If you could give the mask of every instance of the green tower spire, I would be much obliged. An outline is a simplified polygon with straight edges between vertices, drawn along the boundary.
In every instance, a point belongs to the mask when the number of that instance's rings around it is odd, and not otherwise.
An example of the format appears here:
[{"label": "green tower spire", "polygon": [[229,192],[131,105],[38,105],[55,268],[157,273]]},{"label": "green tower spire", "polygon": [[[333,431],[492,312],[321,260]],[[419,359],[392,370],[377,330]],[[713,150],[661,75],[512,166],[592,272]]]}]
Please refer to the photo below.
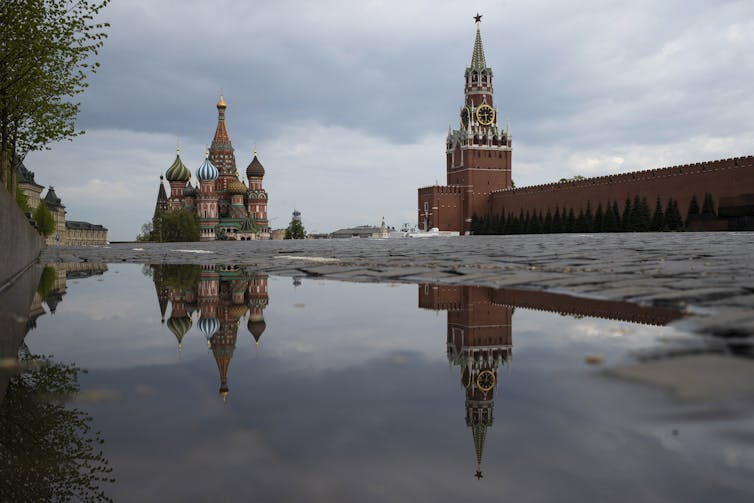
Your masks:
[{"label": "green tower spire", "polygon": [[470,68],[473,70],[484,70],[487,66],[480,31],[481,15],[478,14],[474,17],[476,22],[476,35]]}]

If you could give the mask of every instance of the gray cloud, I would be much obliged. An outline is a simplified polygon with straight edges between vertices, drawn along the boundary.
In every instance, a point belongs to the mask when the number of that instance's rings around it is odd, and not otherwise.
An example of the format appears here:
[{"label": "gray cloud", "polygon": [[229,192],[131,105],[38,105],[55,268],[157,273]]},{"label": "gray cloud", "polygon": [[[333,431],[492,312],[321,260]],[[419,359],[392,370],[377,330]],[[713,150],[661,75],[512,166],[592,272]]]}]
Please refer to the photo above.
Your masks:
[{"label": "gray cloud", "polygon": [[[99,137],[110,154],[83,167],[81,149],[65,144],[46,154],[32,154],[29,164],[44,184],[87,185],[91,176],[134,184],[131,177],[152,178],[146,194],[143,184],[118,210],[128,214],[107,222],[113,239],[130,239],[151,215],[157,175],[170,164],[176,137],[190,160],[198,159],[213,135],[216,117],[215,103],[221,88],[229,105],[228,127],[242,166],[246,166],[253,144],[259,144],[271,184],[271,213],[282,227],[296,205],[319,231],[378,221],[383,214],[394,226],[414,217],[415,187],[444,181],[443,138],[449,121],[455,126],[463,95],[463,72],[471,55],[475,27],[468,6],[451,2],[342,3],[331,0],[303,5],[297,2],[190,2],[138,0],[111,4],[103,16],[113,24],[101,56],[102,68],[83,97],[80,125]],[[754,98],[749,91],[754,71],[754,6],[747,2],[666,1],[608,2],[594,0],[582,3],[537,1],[520,4],[481,2],[482,32],[488,62],[494,69],[496,99],[501,121],[510,118],[514,137],[514,179],[519,183],[542,183],[573,174],[598,174],[748,154],[754,137]],[[154,134],[148,162],[134,167],[133,146],[119,139],[123,130],[127,135]],[[69,205],[87,207],[70,218],[97,220],[93,202],[67,201]],[[331,192],[328,200],[299,192],[304,185]],[[415,156],[407,162],[387,151],[414,150]],[[71,159],[63,177],[54,167],[60,158]],[[342,176],[343,166],[358,166],[355,179]],[[371,144],[368,155],[356,143],[344,145],[343,138]],[[310,149],[310,158],[290,157],[304,146]],[[366,186],[382,198],[363,198]],[[275,180],[275,170],[296,174]]]}]

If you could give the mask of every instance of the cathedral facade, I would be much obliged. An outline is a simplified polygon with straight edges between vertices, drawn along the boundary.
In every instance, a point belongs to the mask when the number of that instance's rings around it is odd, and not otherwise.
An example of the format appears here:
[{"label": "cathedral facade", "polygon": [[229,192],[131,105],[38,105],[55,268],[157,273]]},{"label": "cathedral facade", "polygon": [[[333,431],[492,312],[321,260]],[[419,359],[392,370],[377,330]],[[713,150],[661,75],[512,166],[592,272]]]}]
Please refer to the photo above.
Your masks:
[{"label": "cathedral facade", "polygon": [[225,123],[226,104],[222,96],[217,103],[218,119],[214,137],[202,163],[195,172],[196,181],[192,184],[190,170],[183,164],[178,151],[174,161],[164,174],[170,187],[167,194],[161,177],[152,225],[155,232],[159,234],[162,223],[160,217],[163,211],[184,209],[195,213],[200,221],[200,241],[270,239],[270,231],[267,211],[268,195],[262,184],[265,171],[255,152],[253,158],[246,169],[248,187],[239,177],[234,151]]}]

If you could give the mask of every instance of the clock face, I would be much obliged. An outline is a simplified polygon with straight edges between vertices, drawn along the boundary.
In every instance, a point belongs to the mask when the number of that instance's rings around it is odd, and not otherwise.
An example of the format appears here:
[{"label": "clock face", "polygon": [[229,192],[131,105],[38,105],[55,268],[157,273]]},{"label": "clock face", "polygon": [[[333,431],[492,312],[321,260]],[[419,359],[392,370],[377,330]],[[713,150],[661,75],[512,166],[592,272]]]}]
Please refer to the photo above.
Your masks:
[{"label": "clock face", "polygon": [[482,391],[486,392],[491,390],[495,385],[495,375],[489,370],[483,370],[477,377],[476,381],[477,385]]},{"label": "clock face", "polygon": [[495,111],[490,105],[483,104],[477,109],[476,114],[478,120],[480,124],[485,125],[489,125],[493,123],[495,119]]},{"label": "clock face", "polygon": [[464,128],[468,127],[469,122],[471,114],[470,109],[467,107],[463,107],[460,114],[461,123]]}]

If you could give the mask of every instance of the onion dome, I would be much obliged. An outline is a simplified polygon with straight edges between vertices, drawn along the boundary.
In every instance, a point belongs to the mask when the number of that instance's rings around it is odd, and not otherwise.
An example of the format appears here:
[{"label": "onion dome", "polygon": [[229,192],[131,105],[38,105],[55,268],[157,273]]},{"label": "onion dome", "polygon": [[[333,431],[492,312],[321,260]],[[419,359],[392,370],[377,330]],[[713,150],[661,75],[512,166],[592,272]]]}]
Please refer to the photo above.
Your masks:
[{"label": "onion dome", "polygon": [[263,319],[261,320],[254,321],[250,319],[247,324],[247,328],[254,338],[257,343],[261,337],[266,328],[266,323]]},{"label": "onion dome", "polygon": [[247,188],[244,183],[237,179],[233,179],[228,185],[227,189],[229,193],[234,194],[244,194],[247,192]]},{"label": "onion dome", "polygon": [[258,159],[255,150],[254,156],[251,162],[248,166],[246,170],[247,177],[250,179],[253,178],[260,178],[264,177],[265,173],[265,169],[261,163]]},{"label": "onion dome", "polygon": [[216,318],[212,317],[207,318],[201,317],[198,323],[198,326],[200,330],[205,336],[208,340],[216,333],[219,328],[219,322]]},{"label": "onion dome", "polygon": [[239,304],[234,304],[229,309],[229,315],[234,318],[238,319],[244,316],[248,309],[245,305]]},{"label": "onion dome", "polygon": [[184,197],[195,197],[197,194],[197,189],[189,182],[185,188],[183,189],[183,193]]},{"label": "onion dome", "polygon": [[177,150],[175,160],[168,170],[166,171],[165,176],[169,182],[179,181],[180,182],[187,182],[191,177],[190,171],[182,162],[179,155],[179,150]]},{"label": "onion dome", "polygon": [[174,335],[178,341],[180,347],[184,336],[192,326],[192,322],[190,318],[186,316],[176,317],[171,317],[168,319],[166,324],[168,328]]},{"label": "onion dome", "polygon": [[219,98],[219,100],[216,106],[217,106],[218,109],[226,109],[227,107],[222,94],[221,94]]},{"label": "onion dome", "polygon": [[204,160],[196,172],[197,179],[201,181],[211,181],[215,180],[219,176],[219,172],[209,159],[209,153],[207,152]]}]

